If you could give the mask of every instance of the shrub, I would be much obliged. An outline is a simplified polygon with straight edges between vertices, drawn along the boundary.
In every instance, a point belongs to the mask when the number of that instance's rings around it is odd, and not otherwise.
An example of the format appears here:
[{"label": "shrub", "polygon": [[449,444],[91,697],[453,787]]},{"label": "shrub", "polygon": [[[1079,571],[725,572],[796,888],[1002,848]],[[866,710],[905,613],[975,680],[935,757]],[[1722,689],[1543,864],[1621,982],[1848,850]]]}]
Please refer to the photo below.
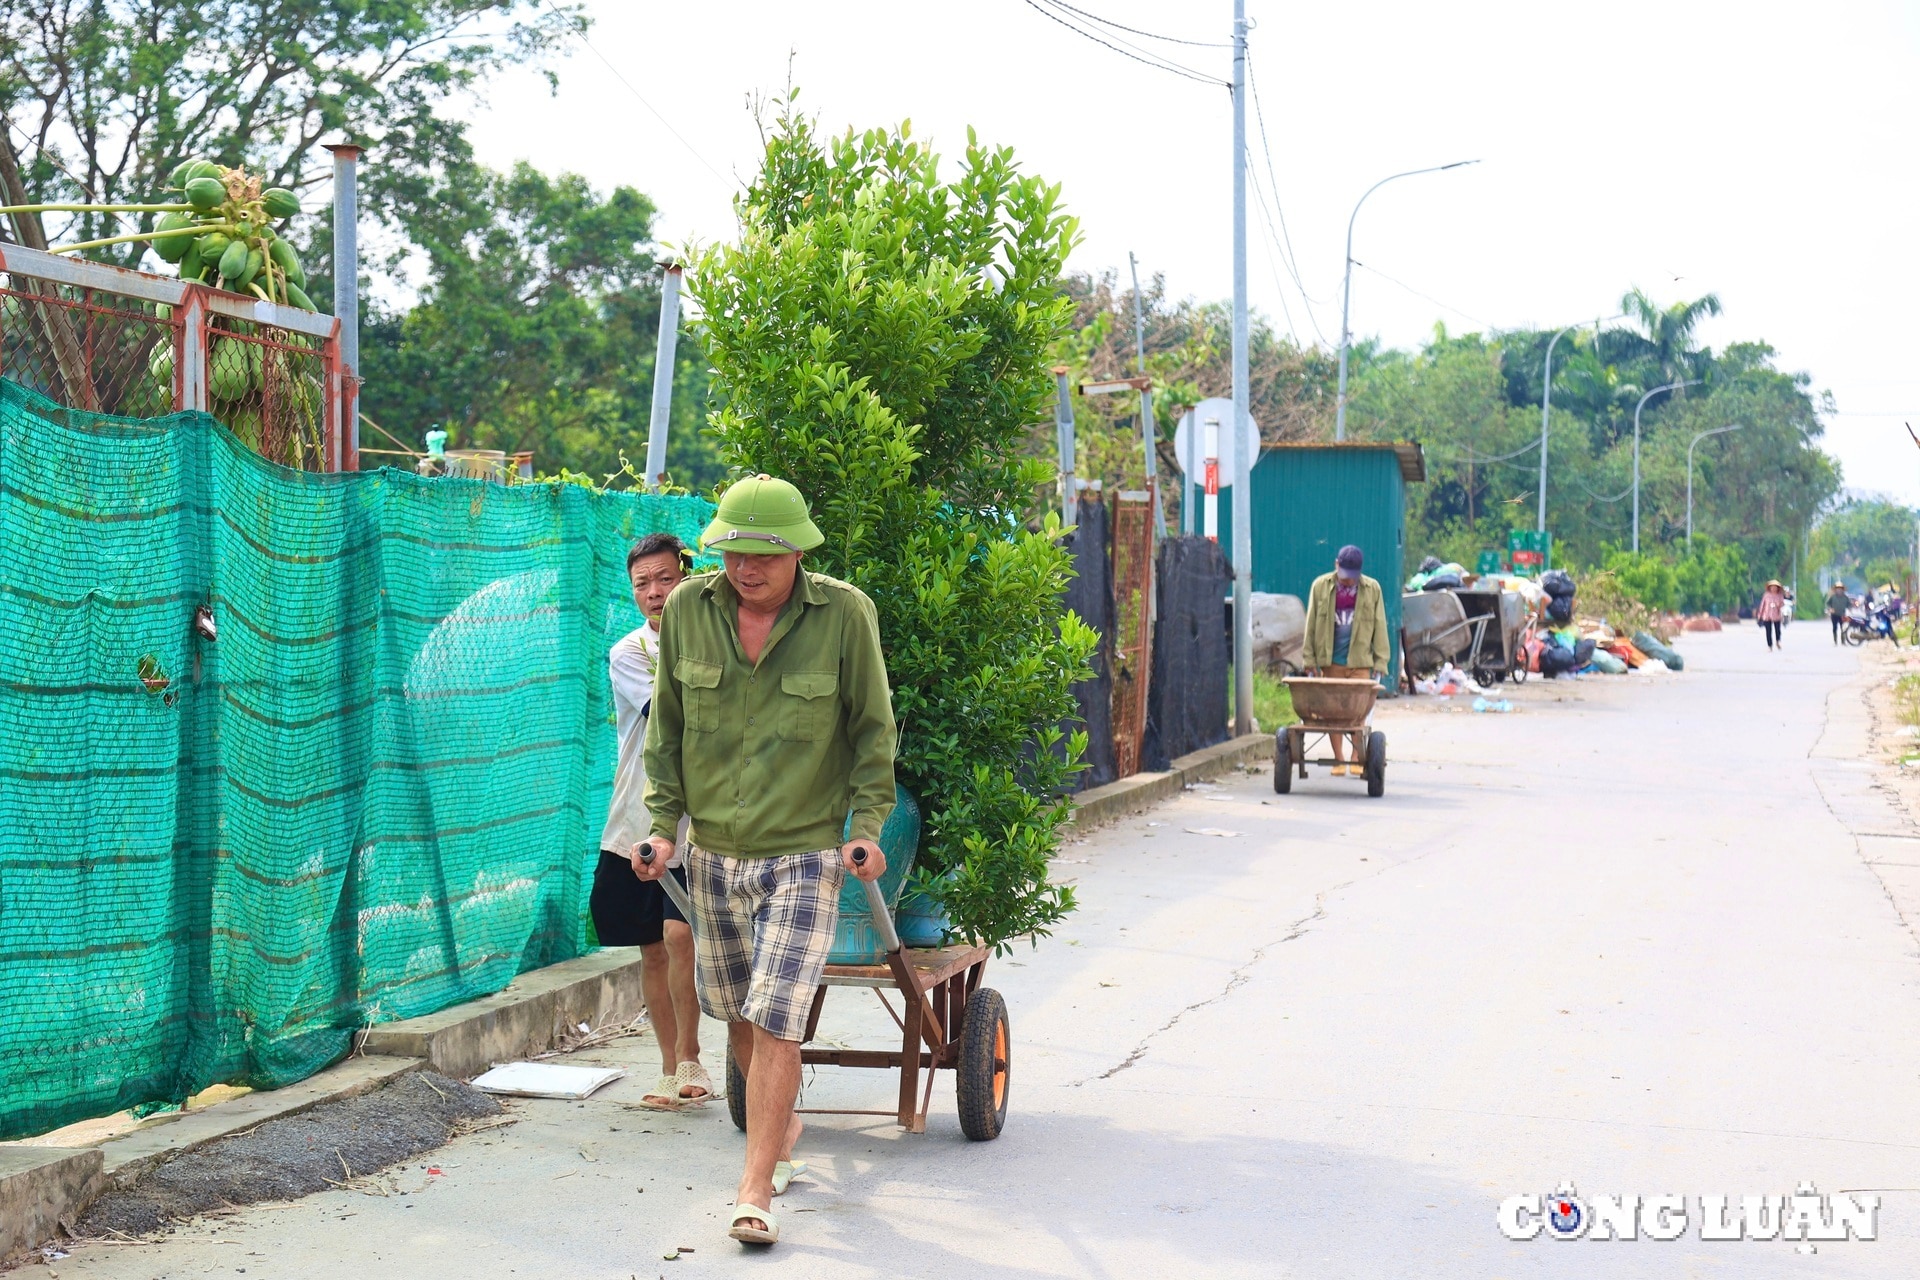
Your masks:
[{"label": "shrub", "polygon": [[821,141],[789,97],[779,111],[756,183],[738,199],[739,243],[696,253],[687,278],[723,405],[711,418],[727,464],[787,477],[807,495],[827,540],[808,564],[860,586],[876,603],[900,727],[899,780],[921,800],[925,822],[916,881],[947,908],[956,933],[997,947],[1018,936],[1043,935],[1074,906],[1071,888],[1048,883],[1048,862],[1071,808],[1064,796],[1086,741],[1057,727],[1074,713],[1069,684],[1086,676],[1095,635],[1060,604],[1072,568],[1053,522],[1033,533],[1011,518],[1052,471],[1021,450],[1030,425],[1050,417],[1047,350],[1071,314],[1056,281],[1077,232],[1058,206],[1058,189],[1019,173],[1010,151],[969,143],[956,181],[941,181],[938,158],[899,127]]}]

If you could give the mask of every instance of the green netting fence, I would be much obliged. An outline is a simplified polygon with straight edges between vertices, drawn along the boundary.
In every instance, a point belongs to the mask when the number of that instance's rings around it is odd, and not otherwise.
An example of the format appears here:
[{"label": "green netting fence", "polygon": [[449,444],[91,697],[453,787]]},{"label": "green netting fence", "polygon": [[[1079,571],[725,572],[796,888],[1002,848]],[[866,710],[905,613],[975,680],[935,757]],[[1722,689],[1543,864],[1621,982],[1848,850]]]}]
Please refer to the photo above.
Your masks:
[{"label": "green netting fence", "polygon": [[610,642],[640,622],[626,585],[623,555],[637,536],[665,529],[691,541],[712,510],[701,498],[599,493],[573,485],[502,485],[385,471],[334,476],[288,471],[261,460],[204,414],[140,420],[79,413],[0,381],[0,1139],[137,1104],[179,1100],[216,1081],[275,1087],[313,1072],[347,1051],[354,1027],[423,1013],[503,988],[518,972],[581,954],[591,868],[611,786],[614,745],[605,657]]}]

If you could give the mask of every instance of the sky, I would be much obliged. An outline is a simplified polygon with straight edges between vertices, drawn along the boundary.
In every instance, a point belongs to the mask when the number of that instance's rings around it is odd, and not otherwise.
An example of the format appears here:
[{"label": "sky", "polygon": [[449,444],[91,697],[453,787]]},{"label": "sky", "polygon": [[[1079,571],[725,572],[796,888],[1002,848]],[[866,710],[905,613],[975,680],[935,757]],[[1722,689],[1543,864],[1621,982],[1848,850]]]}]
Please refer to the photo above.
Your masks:
[{"label": "sky", "polygon": [[[1344,234],[1360,195],[1386,175],[1468,159],[1478,165],[1395,180],[1368,196],[1353,227],[1352,331],[1416,347],[1443,321],[1451,331],[1575,324],[1617,314],[1622,293],[1638,285],[1661,304],[1717,292],[1726,310],[1698,331],[1708,345],[1762,338],[1835,400],[1824,440],[1852,489],[1920,505],[1920,453],[1901,423],[1920,425],[1920,345],[1914,332],[1920,253],[1912,228],[1920,200],[1919,3],[1620,3],[1612,5],[1369,3],[1294,5],[1248,0],[1251,81],[1267,134],[1249,111],[1253,182],[1276,196],[1299,285],[1256,202],[1249,205],[1250,304],[1303,341],[1338,344]],[[712,242],[732,235],[731,197],[756,170],[761,144],[748,99],[799,85],[802,105],[834,131],[910,121],[915,135],[957,155],[971,126],[1061,189],[1084,234],[1071,268],[1125,273],[1130,252],[1177,297],[1228,299],[1232,293],[1232,108],[1228,89],[1138,62],[1070,30],[1027,0],[977,0],[945,5],[838,0],[665,5],[589,0],[590,30],[554,64],[559,91],[528,70],[493,77],[470,113],[481,160],[582,173],[601,189],[631,184],[657,202],[663,242]],[[1074,0],[1078,8],[1153,34],[1220,45],[1231,38],[1231,0],[1176,5],[1135,0]],[[1231,79],[1231,50],[1119,36],[1221,83]]]}]

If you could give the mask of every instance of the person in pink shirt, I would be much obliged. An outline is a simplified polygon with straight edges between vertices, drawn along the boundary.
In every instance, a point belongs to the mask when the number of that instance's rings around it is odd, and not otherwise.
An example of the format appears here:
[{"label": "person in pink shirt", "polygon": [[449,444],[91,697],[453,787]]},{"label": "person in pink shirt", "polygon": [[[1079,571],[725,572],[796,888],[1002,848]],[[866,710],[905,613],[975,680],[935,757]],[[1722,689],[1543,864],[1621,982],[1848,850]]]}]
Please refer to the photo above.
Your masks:
[{"label": "person in pink shirt", "polygon": [[1777,580],[1769,580],[1755,610],[1755,617],[1765,636],[1769,650],[1784,649],[1783,620],[1785,616],[1786,596],[1782,583]]}]

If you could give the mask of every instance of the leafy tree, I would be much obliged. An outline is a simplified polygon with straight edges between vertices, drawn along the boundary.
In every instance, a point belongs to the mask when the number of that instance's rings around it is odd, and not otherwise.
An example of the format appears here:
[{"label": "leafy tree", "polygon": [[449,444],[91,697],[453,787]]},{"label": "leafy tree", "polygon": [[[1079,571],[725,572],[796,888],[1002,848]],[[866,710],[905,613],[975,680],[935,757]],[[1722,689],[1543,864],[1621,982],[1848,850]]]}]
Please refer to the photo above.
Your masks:
[{"label": "leafy tree", "polygon": [[1827,512],[1816,527],[1809,550],[1811,561],[1850,579],[1875,585],[1890,580],[1899,582],[1911,579],[1918,512],[1883,498],[1853,498]]},{"label": "leafy tree", "polygon": [[1046,418],[1053,387],[1047,352],[1072,313],[1057,280],[1076,233],[1055,188],[1020,172],[1010,151],[969,142],[954,180],[941,179],[938,158],[900,127],[822,140],[788,97],[775,120],[756,182],[737,202],[740,241],[700,253],[688,275],[722,405],[712,417],[728,464],[788,477],[808,495],[827,541],[810,563],[863,588],[877,604],[900,727],[898,774],[924,806],[919,882],[945,904],[957,933],[1001,946],[1016,936],[1044,934],[1074,906],[1070,887],[1048,883],[1048,862],[1070,810],[1063,795],[1086,739],[1057,729],[1074,711],[1068,685],[1084,676],[1095,635],[1059,603],[1071,567],[1051,525],[1035,534],[1013,522],[1047,469],[1020,451],[1030,423]]},{"label": "leafy tree", "polygon": [[[644,194],[624,186],[601,198],[577,175],[549,178],[523,163],[506,175],[463,164],[435,180],[408,218],[426,263],[427,281],[411,308],[372,309],[363,332],[364,411],[414,448],[434,424],[449,430],[454,446],[534,451],[541,470],[565,469],[602,478],[622,471],[622,458],[642,469],[649,422],[661,286],[653,246],[654,205]],[[677,350],[668,467],[676,483],[708,487],[721,477],[712,443],[700,433],[707,409],[706,362],[695,342],[683,339]]]},{"label": "leafy tree", "polygon": [[[538,0],[392,0],[353,4],[311,0],[0,0],[0,193],[8,204],[51,201],[138,202],[158,193],[172,167],[192,153],[266,174],[272,184],[300,190],[325,182],[330,159],[317,144],[343,136],[372,147],[379,161],[366,168],[363,198],[374,217],[391,218],[397,198],[445,163],[469,159],[464,123],[440,108],[504,65],[542,61],[581,20],[577,6],[555,8]],[[154,215],[145,214],[132,226],[104,227],[94,214],[77,218],[70,238],[83,239],[149,229]],[[24,243],[46,240],[38,215],[22,215],[15,223]],[[136,243],[99,256],[133,266],[147,250]]]},{"label": "leafy tree", "polygon": [[1655,376],[1647,382],[1648,387],[1699,377],[1711,370],[1711,354],[1694,348],[1692,336],[1701,319],[1722,314],[1719,297],[1711,292],[1693,301],[1674,303],[1662,309],[1641,290],[1635,287],[1622,297],[1621,308],[1642,331],[1612,330],[1608,344],[1621,362],[1639,365]]}]

